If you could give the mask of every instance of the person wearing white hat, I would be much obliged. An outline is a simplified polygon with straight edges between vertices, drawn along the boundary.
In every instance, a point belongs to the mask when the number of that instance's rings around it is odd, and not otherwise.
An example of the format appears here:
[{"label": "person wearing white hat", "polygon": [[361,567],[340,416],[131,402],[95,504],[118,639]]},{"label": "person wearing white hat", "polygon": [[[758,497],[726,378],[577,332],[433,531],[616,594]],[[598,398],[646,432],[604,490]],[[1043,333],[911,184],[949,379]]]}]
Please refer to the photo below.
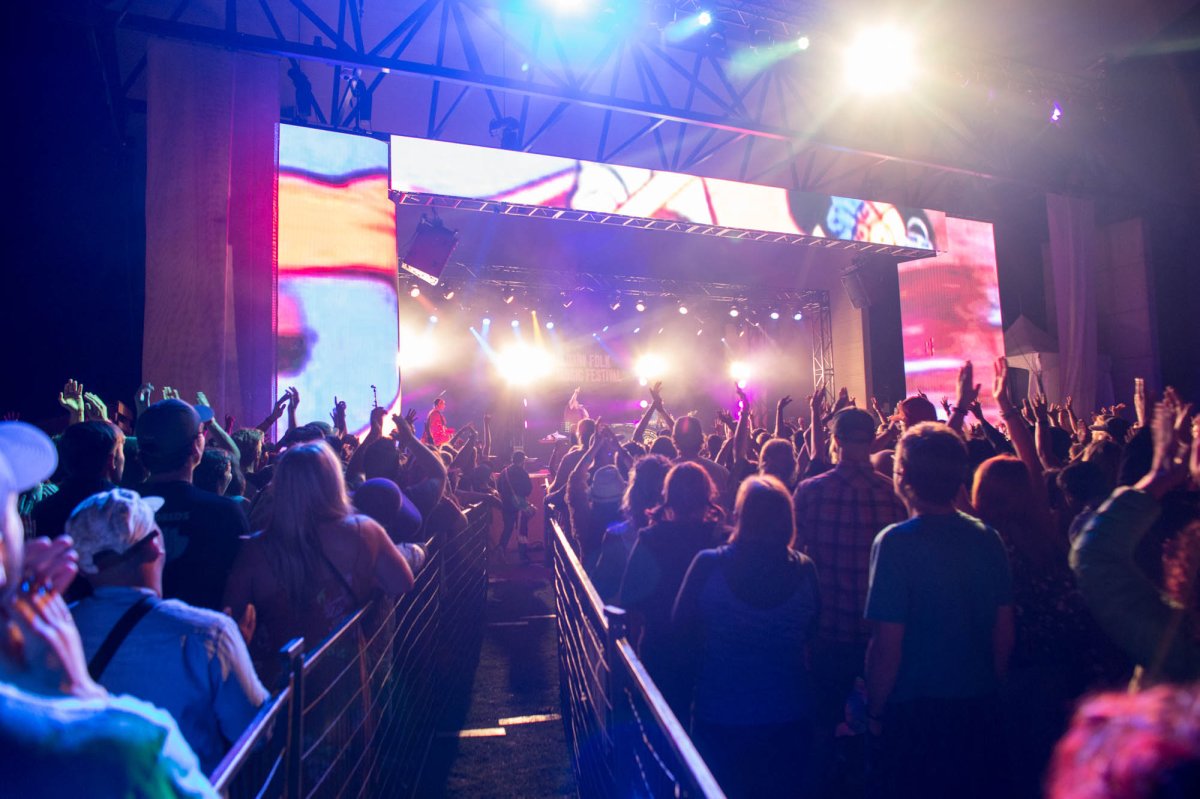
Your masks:
[{"label": "person wearing white hat", "polygon": [[16,505],[17,495],[50,475],[58,461],[52,442],[40,431],[21,422],[0,422],[0,650],[0,764],[4,795],[51,797],[121,797],[134,795],[215,798],[217,794],[200,770],[196,757],[168,713],[131,697],[112,697],[88,675],[79,635],[61,594],[76,574],[70,539],[34,539],[26,550]]},{"label": "person wearing white hat", "polygon": [[177,599],[161,600],[165,547],[155,515],[165,501],[159,497],[142,497],[130,490],[119,488],[95,494],[78,505],[65,526],[79,554],[79,568],[94,587],[94,594],[71,606],[93,678],[113,693],[127,693],[166,709],[177,721],[183,734],[196,752],[206,773],[211,773],[232,742],[236,741],[269,695],[256,675],[244,639],[232,619],[224,614],[189,605]]}]

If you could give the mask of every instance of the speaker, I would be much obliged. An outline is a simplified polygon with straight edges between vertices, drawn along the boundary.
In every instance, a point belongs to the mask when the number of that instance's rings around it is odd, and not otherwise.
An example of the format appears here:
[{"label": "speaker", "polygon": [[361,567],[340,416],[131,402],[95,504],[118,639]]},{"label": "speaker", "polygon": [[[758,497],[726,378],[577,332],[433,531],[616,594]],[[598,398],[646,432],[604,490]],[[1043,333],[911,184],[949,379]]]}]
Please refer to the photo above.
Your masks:
[{"label": "speaker", "polygon": [[400,258],[400,266],[431,285],[437,285],[448,261],[458,242],[458,233],[444,226],[440,219],[423,216],[407,246],[406,251]]},{"label": "speaker", "polygon": [[863,278],[862,267],[857,264],[843,269],[841,275],[841,282],[854,308],[859,309],[869,308],[872,304],[871,295],[867,285]]}]

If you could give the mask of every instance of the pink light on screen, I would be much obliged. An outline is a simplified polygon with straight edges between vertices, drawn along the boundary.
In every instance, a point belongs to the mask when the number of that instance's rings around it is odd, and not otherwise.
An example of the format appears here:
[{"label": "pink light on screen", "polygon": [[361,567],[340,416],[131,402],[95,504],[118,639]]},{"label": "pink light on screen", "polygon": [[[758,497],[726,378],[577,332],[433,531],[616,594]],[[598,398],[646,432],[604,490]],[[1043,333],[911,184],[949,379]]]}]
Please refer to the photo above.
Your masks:
[{"label": "pink light on screen", "polygon": [[899,267],[900,296],[907,391],[910,396],[921,390],[938,406],[943,396],[954,402],[958,369],[966,359],[973,361],[975,382],[983,386],[980,396],[985,408],[992,407],[991,392],[994,359],[1004,354],[993,227],[989,222],[946,218],[948,251],[931,258],[901,263]]}]

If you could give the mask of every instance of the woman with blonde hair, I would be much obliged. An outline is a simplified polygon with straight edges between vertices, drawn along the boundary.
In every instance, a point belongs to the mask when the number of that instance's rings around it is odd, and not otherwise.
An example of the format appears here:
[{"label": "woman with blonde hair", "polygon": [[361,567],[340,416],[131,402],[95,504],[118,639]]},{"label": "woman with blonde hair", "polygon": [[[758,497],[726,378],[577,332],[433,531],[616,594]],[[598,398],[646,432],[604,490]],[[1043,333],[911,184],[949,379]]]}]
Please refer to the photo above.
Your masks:
[{"label": "woman with blonde hair", "polygon": [[224,603],[235,618],[254,621],[243,626],[252,656],[265,681],[277,667],[277,652],[290,638],[304,636],[307,649],[314,649],[342,619],[380,593],[394,597],[407,591],[415,584],[411,567],[377,522],[352,512],[339,459],[323,440],[289,448],[278,462],[270,489],[273,494],[272,515],[262,531],[244,541],[229,579]]}]

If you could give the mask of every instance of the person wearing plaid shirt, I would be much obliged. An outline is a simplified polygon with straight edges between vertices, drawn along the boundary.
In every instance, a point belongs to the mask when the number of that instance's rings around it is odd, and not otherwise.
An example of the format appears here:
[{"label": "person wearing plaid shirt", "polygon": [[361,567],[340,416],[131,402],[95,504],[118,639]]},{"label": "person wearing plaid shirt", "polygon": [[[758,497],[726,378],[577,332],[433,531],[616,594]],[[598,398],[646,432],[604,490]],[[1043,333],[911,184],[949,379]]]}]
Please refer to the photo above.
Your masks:
[{"label": "person wearing plaid shirt", "polygon": [[877,534],[889,525],[905,520],[908,514],[901,500],[895,495],[891,481],[873,470],[869,454],[875,433],[875,423],[869,412],[849,407],[835,416],[830,425],[837,463],[833,469],[804,481],[795,490],[794,499],[797,533],[796,548],[808,554],[816,566],[822,603],[818,636],[813,648],[813,666],[820,724],[832,726],[844,719],[844,703],[857,678],[862,674],[869,629],[863,617],[868,586],[871,547]]}]

